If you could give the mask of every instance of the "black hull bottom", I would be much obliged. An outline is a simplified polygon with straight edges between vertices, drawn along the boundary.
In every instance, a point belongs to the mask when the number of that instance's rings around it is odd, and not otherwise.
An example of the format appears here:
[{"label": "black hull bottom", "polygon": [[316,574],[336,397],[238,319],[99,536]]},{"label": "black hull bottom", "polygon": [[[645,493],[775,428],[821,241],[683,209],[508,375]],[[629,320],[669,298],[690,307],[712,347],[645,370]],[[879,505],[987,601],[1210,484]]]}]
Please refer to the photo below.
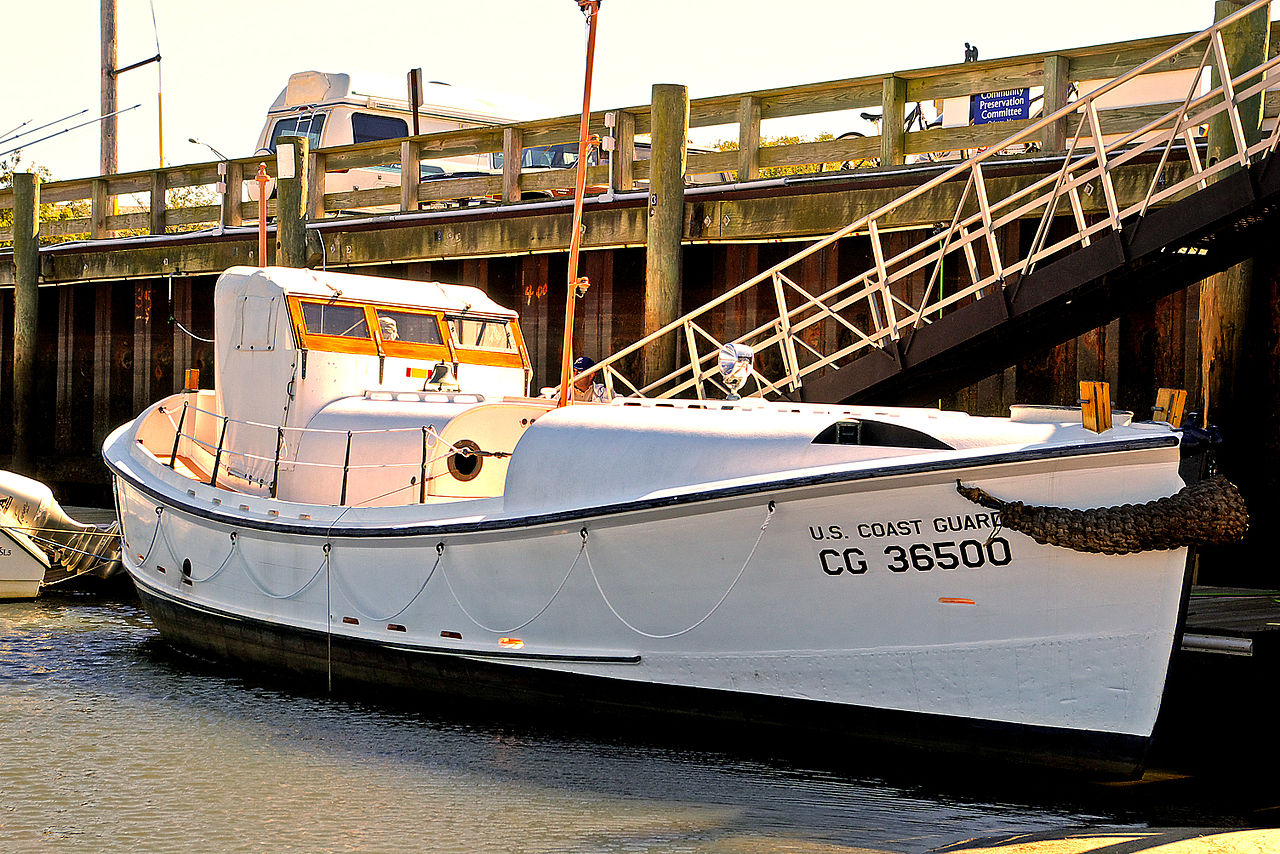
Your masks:
[{"label": "black hull bottom", "polygon": [[564,673],[326,635],[190,606],[138,586],[139,597],[161,634],[177,648],[195,655],[293,676],[300,686],[332,690],[394,705],[413,701],[415,707],[448,715],[477,715],[486,720],[544,721],[616,736],[658,738],[750,753],[802,755],[848,771],[880,772],[882,764],[931,768],[966,775],[1003,766],[1034,765],[1091,776],[1132,778],[1139,775],[1151,739],[1106,733],[1018,725]]}]

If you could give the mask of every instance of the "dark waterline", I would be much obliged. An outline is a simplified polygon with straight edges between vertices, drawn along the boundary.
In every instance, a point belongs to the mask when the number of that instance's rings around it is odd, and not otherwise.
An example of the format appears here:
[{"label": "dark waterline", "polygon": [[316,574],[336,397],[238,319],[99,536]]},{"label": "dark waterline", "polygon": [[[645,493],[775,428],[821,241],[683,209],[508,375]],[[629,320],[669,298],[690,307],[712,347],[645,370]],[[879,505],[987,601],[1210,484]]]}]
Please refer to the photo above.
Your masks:
[{"label": "dark waterline", "polygon": [[13,849],[120,851],[324,851],[720,852],[870,850],[918,853],[974,837],[1078,828],[1144,827],[1150,824],[1243,825],[1244,819],[1190,798],[1147,797],[1141,790],[1058,783],[1020,774],[1005,791],[966,783],[859,776],[793,760],[759,758],[768,751],[712,751],[528,727],[459,721],[417,708],[399,708],[275,687],[270,675],[239,674],[170,653],[136,602],[44,599],[0,606],[0,848]]}]

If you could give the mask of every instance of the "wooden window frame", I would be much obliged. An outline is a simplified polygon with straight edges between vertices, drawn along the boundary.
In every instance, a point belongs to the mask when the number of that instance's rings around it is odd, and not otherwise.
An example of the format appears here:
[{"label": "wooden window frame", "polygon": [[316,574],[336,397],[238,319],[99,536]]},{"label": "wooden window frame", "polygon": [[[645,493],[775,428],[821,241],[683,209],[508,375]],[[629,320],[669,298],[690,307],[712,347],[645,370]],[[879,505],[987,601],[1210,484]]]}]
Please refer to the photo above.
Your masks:
[{"label": "wooden window frame", "polygon": [[448,320],[453,319],[498,322],[505,323],[512,334],[516,347],[515,351],[502,351],[463,346],[452,340],[451,330],[448,338],[456,352],[457,361],[461,364],[470,364],[497,367],[519,368],[527,370],[531,367],[517,318],[513,318],[478,314],[445,313],[445,325],[448,332]]},{"label": "wooden window frame", "polygon": [[[369,303],[363,301],[295,295],[288,295],[287,302],[297,347],[303,350],[438,361],[496,367],[518,368],[527,371],[532,368],[517,318],[482,314],[451,314],[442,310],[386,303]],[[362,308],[370,337],[336,336],[307,331],[303,309],[304,303]],[[383,340],[377,314],[378,309],[434,316],[443,344],[434,344]],[[460,346],[454,341],[448,322],[450,318],[506,323],[516,346],[515,351],[500,351]]]}]

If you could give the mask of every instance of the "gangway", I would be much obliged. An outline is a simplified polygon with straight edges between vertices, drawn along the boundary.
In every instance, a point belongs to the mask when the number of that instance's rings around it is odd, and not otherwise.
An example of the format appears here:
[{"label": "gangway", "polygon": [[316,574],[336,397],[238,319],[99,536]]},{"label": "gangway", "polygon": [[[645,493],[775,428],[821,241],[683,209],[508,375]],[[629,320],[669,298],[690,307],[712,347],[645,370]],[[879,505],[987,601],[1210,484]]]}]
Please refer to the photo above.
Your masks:
[{"label": "gangway", "polygon": [[[727,393],[716,369],[717,352],[724,343],[743,343],[756,352],[758,390],[766,396],[813,401],[918,403],[1002,369],[1028,353],[1068,340],[1127,311],[1227,268],[1248,256],[1280,214],[1280,166],[1275,165],[1280,122],[1254,144],[1248,144],[1242,105],[1280,85],[1280,55],[1232,77],[1221,33],[1226,27],[1270,3],[1258,0],[989,148],[944,171],[886,205],[832,233],[595,365],[613,393],[658,397],[717,397]],[[1180,105],[1127,134],[1109,132],[1101,98],[1189,49],[1203,56]],[[1041,139],[1051,124],[1068,121],[1068,148],[1044,178],[1007,192],[987,173],[997,153]],[[951,192],[962,183],[951,221],[893,256],[887,253],[885,236],[896,212],[926,197]],[[850,235],[869,239],[872,265],[827,289],[806,287],[800,278],[804,260]],[[711,335],[711,317],[735,299],[769,305],[769,319],[728,342]],[[1116,169],[1140,163],[1154,163],[1151,181],[1140,200],[1121,208],[1114,180]],[[1203,128],[1217,116],[1226,116],[1233,144],[1217,162],[1204,162]],[[1008,241],[1005,230],[1039,217],[1032,241]],[[1086,217],[1082,196],[1101,192],[1105,214]],[[961,270],[961,287],[942,287],[944,269]],[[910,284],[926,281],[922,296],[907,298]],[[814,346],[833,337],[841,339],[836,347]]]}]

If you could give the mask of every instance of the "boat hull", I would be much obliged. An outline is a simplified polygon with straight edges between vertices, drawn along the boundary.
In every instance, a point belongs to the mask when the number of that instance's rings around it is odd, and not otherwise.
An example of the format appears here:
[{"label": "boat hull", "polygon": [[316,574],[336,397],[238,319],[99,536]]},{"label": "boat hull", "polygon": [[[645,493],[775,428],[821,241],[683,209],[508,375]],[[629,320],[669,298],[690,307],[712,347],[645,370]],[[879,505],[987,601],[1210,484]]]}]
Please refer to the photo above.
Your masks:
[{"label": "boat hull", "polygon": [[1035,764],[1068,772],[1130,779],[1140,773],[1149,747],[1150,738],[1103,732],[1019,725],[738,692],[619,680],[559,671],[530,670],[443,651],[429,651],[292,628],[197,607],[141,585],[137,588],[143,605],[166,640],[184,652],[250,670],[288,674],[300,689],[324,689],[395,705],[424,707],[444,716],[573,727],[616,735],[624,722],[630,736],[668,738],[673,734],[704,746],[743,750],[760,744],[770,757],[789,753],[816,757],[840,767],[874,770],[887,763],[955,769],[954,761],[963,758],[966,775],[979,770],[967,762]]},{"label": "boat hull", "polygon": [[49,565],[48,560],[31,543],[29,539],[19,533],[12,533],[0,525],[0,600],[25,599],[35,598],[39,592]]},{"label": "boat hull", "polygon": [[1178,629],[1185,582],[1185,549],[1110,557],[1036,544],[955,494],[956,479],[980,483],[994,494],[1068,507],[1135,500],[1176,491],[1175,441],[1102,446],[1086,452],[1020,453],[833,472],[726,487],[539,517],[414,522],[410,511],[367,525],[357,514],[305,519],[321,512],[258,514],[249,502],[235,510],[193,488],[184,496],[117,466],[117,494],[126,545],[125,565],[161,632],[176,644],[199,654],[398,691],[418,691],[548,708],[615,709],[759,722],[851,740],[870,738],[1120,774],[1136,771],[1153,730]]}]

